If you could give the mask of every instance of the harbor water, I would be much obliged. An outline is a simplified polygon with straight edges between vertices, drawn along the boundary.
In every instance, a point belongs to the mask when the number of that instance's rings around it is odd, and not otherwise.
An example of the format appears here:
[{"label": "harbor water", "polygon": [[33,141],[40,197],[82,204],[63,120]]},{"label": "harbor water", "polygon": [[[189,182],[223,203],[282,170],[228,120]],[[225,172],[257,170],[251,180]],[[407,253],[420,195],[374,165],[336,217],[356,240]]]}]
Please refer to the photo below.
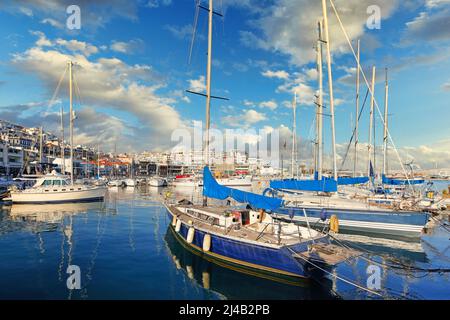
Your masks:
[{"label": "harbor water", "polygon": [[[140,187],[110,189],[104,202],[54,205],[2,205],[0,216],[0,299],[328,299],[336,297],[330,292],[337,292],[345,299],[375,298],[359,290],[346,286],[335,279],[328,279],[322,283],[307,281],[298,286],[292,286],[240,273],[209,262],[191,253],[179,244],[168,227],[170,222],[161,200],[168,190],[159,188]],[[449,233],[444,227],[438,225],[428,234],[415,242],[347,236],[344,240],[372,254],[381,267],[381,293],[388,295],[388,291],[404,298],[425,299],[450,299],[449,274],[441,272],[393,270],[388,262],[390,256],[403,264],[425,270],[450,268],[450,245]],[[367,271],[365,266],[356,264],[337,268],[338,274],[359,279],[366,284]],[[80,289],[67,289],[68,265],[80,267]],[[200,195],[189,189],[184,191],[172,190],[176,197],[191,199]]]}]

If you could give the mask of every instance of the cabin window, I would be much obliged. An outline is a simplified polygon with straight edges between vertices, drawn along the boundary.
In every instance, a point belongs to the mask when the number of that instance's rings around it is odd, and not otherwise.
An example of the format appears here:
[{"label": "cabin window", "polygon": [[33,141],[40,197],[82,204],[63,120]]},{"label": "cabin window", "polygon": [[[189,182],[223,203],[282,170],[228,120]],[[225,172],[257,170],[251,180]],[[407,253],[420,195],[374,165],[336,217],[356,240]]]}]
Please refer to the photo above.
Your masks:
[{"label": "cabin window", "polygon": [[43,183],[44,186],[47,186],[52,185],[52,180],[45,180]]},{"label": "cabin window", "polygon": [[61,180],[53,180],[53,184],[54,186],[58,186],[61,185]]}]

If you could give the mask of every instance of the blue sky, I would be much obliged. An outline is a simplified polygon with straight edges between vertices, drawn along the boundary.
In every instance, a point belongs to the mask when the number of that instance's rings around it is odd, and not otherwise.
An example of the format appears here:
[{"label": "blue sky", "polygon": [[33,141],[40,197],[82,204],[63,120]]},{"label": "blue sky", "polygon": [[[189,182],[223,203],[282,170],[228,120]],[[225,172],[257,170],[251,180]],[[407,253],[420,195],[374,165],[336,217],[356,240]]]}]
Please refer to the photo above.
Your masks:
[{"label": "blue sky", "polygon": [[[206,67],[207,12],[201,10],[191,64],[187,62],[195,10],[195,0],[36,1],[20,0],[0,3],[0,118],[27,125],[43,125],[57,132],[59,104],[47,107],[68,59],[73,59],[82,66],[76,70],[82,101],[76,105],[77,115],[76,141],[89,144],[103,143],[105,150],[116,143],[120,151],[169,149],[171,131],[181,127],[190,127],[193,120],[204,120],[204,98],[185,94],[184,89],[202,90]],[[316,90],[315,56],[316,24],[321,14],[320,1],[271,0],[215,0],[215,9],[224,14],[224,18],[214,17],[213,71],[212,94],[229,97],[229,101],[212,101],[212,125],[218,128],[280,128],[288,140],[292,123],[290,103],[295,89],[299,95],[297,126],[303,148],[312,137],[314,113],[313,95]],[[334,1],[352,40],[361,39],[361,63],[370,80],[369,70],[373,64],[377,67],[376,99],[382,109],[384,97],[384,67],[389,68],[390,88],[390,132],[404,158],[413,159],[423,167],[429,167],[436,161],[443,167],[450,167],[450,107],[450,0],[399,1],[391,0]],[[355,64],[332,12],[329,10],[336,106],[336,134],[341,153],[350,137],[355,115]],[[70,31],[65,26],[67,15],[65,11],[69,4],[78,4],[81,9],[81,31]],[[367,29],[367,7],[374,4],[381,8],[381,29]],[[361,122],[361,142],[367,142],[368,101]],[[329,123],[325,118],[325,140],[328,149],[330,144]],[[381,143],[381,122],[377,119],[377,144]],[[63,90],[58,98],[68,108]],[[361,96],[365,95],[367,89],[361,85]]]}]

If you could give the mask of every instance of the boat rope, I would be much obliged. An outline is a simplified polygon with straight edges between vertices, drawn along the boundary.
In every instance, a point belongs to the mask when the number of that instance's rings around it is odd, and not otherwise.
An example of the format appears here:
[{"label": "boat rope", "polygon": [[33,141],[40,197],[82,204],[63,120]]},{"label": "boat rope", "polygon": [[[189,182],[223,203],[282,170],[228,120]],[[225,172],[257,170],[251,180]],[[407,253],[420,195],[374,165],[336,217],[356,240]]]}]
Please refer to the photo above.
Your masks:
[{"label": "boat rope", "polygon": [[60,78],[56,88],[48,105],[48,108],[50,108],[54,105],[56,97],[58,93],[63,80],[65,75],[67,71],[67,66],[66,66],[63,73]]},{"label": "boat rope", "polygon": [[[358,64],[358,69],[360,69],[365,83],[371,95],[373,95],[372,91],[364,71],[360,66],[360,63],[358,59],[354,49],[347,32],[343,24],[339,14],[336,8],[333,0],[329,0],[340,26],[343,33],[352,53]],[[383,117],[376,99],[374,96],[374,103],[383,126],[386,126],[387,134],[395,152],[400,164],[402,170],[405,175],[407,181],[409,186],[412,186],[410,181],[409,176],[404,166],[401,158],[397,148],[394,142],[389,130],[386,125],[384,121]]]},{"label": "boat rope", "polygon": [[[356,131],[356,124],[355,127],[353,129],[352,135],[348,144],[347,147],[344,157],[341,163],[341,165],[338,171],[342,171],[342,170],[347,159],[350,148],[352,146],[352,142],[355,137]],[[366,93],[363,103],[360,109],[357,121],[359,121],[361,117],[365,107],[369,92],[369,90],[367,90]]]},{"label": "boat rope", "polygon": [[443,222],[435,217],[431,216],[430,216],[433,221],[434,221],[445,230],[445,231],[450,232],[450,228],[448,224],[444,222]]},{"label": "boat rope", "polygon": [[346,283],[356,287],[369,293],[376,295],[380,297],[383,297],[383,295],[375,291],[360,285],[349,280],[343,277],[336,275],[321,267],[314,263],[308,259],[302,256],[302,254],[296,252],[292,249],[288,247],[284,247],[292,253],[295,254],[295,257],[298,257],[307,263],[320,270],[323,272],[328,274],[333,277]]}]

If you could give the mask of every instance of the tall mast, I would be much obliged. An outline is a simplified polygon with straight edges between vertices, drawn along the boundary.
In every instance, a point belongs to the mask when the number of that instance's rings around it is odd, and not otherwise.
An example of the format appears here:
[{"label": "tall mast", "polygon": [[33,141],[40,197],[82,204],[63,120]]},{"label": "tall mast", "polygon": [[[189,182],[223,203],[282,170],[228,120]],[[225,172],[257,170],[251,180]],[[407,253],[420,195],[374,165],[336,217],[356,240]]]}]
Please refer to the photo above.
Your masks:
[{"label": "tall mast", "polygon": [[293,124],[292,143],[291,168],[292,178],[294,178],[295,159],[296,145],[296,106],[297,94],[296,90],[294,94],[293,105]]},{"label": "tall mast", "polygon": [[73,186],[74,179],[73,175],[74,171],[73,164],[73,115],[73,76],[72,69],[73,63],[74,62],[70,61],[68,62],[69,66],[69,90],[70,110],[70,171],[71,183]]},{"label": "tall mast", "polygon": [[375,77],[376,69],[374,65],[372,68],[372,73],[371,94],[370,113],[369,132],[368,153],[368,176],[370,176],[370,171],[372,156],[372,136],[373,124],[374,116],[373,118],[374,106],[374,97],[375,81]]},{"label": "tall mast", "polygon": [[206,90],[206,117],[205,140],[205,165],[208,166],[209,164],[209,141],[210,119],[210,115],[211,93],[211,76],[212,54],[212,41],[213,7],[213,0],[209,0],[208,31],[208,42],[207,65]]},{"label": "tall mast", "polygon": [[[213,10],[213,0],[209,0],[208,29],[208,41],[207,64],[206,91],[206,120],[204,148],[204,158],[205,166],[209,166],[209,142],[210,120],[210,115],[211,93],[211,77],[212,55],[212,44]],[[205,195],[203,198],[203,203],[206,207],[207,203],[207,198]]]},{"label": "tall mast", "polygon": [[99,145],[97,145],[97,177],[99,180],[100,176],[100,154]]},{"label": "tall mast", "polygon": [[65,155],[64,136],[64,118],[63,113],[64,111],[62,103],[61,106],[60,122],[61,128],[61,142],[60,146],[61,150],[61,161],[62,159],[61,172],[63,174],[65,174]]},{"label": "tall mast", "polygon": [[356,82],[356,111],[355,113],[356,117],[355,128],[354,155],[354,161],[353,176],[356,177],[358,154],[357,150],[358,146],[358,142],[359,136],[358,138],[359,114],[359,106],[360,84],[360,41],[358,38],[357,45],[357,61]]},{"label": "tall mast", "polygon": [[41,169],[42,169],[43,157],[43,129],[41,125],[40,129],[39,134],[40,132],[40,142],[39,157]]},{"label": "tall mast", "polygon": [[384,125],[383,146],[383,170],[382,172],[384,176],[387,172],[387,146],[388,138],[387,134],[388,128],[388,88],[389,90],[388,81],[388,70],[386,67],[385,72],[385,98],[384,119]]},{"label": "tall mast", "polygon": [[324,23],[324,29],[325,37],[324,41],[326,42],[327,60],[328,82],[329,86],[330,108],[331,119],[332,141],[333,167],[333,176],[336,181],[338,177],[337,166],[336,150],[335,127],[334,102],[333,87],[332,77],[331,60],[331,52],[328,26],[327,9],[326,4],[326,0],[322,0],[322,7]]},{"label": "tall mast", "polygon": [[319,88],[318,96],[317,117],[317,163],[318,179],[321,180],[322,178],[323,162],[323,137],[322,139],[323,131],[323,75],[322,64],[323,66],[322,57],[322,24],[319,20],[318,25],[318,30],[317,53],[318,82]]}]

